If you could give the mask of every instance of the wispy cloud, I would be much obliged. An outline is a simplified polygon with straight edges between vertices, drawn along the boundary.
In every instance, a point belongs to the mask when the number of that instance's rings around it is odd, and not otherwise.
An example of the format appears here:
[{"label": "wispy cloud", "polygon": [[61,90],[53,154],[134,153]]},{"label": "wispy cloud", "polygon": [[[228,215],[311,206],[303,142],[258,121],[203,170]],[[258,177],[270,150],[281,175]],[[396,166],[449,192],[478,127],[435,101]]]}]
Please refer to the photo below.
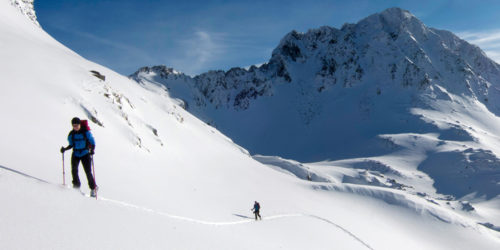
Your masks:
[{"label": "wispy cloud", "polygon": [[192,75],[198,73],[214,61],[218,60],[219,57],[225,53],[226,49],[225,43],[223,38],[223,34],[212,33],[208,31],[199,30],[192,33],[186,38],[177,40],[177,47],[179,50],[175,59],[170,60],[173,66],[180,69],[186,73]]},{"label": "wispy cloud", "polygon": [[118,41],[105,38],[89,33],[70,29],[62,27],[54,27],[62,31],[82,38],[89,41],[109,47],[116,50],[120,51],[122,55],[127,55],[128,57],[139,58],[143,61],[153,61],[152,57],[150,57],[146,51],[140,49],[135,47]]},{"label": "wispy cloud", "polygon": [[221,39],[217,39],[215,34],[211,34],[206,31],[196,31],[193,36],[193,37],[186,41],[185,40],[186,48],[186,52],[187,56],[191,59],[194,64],[193,67],[196,68],[202,66],[211,60],[213,60],[215,56],[224,52],[224,46],[221,42]]},{"label": "wispy cloud", "polygon": [[239,66],[238,64],[234,64],[234,60],[240,60],[245,56],[252,51],[263,51],[262,47],[251,41],[251,38],[237,34],[233,34],[218,32],[213,32],[205,30],[196,30],[184,38],[177,40],[177,57],[173,59],[169,58],[169,64],[189,75],[193,75],[205,72],[210,69],[225,69],[220,66],[231,61],[231,66]]},{"label": "wispy cloud", "polygon": [[469,42],[478,46],[485,51],[485,52],[490,58],[494,60],[498,63],[500,63],[500,30],[489,30],[487,31],[470,31],[458,32],[457,35],[463,39],[467,40]]}]

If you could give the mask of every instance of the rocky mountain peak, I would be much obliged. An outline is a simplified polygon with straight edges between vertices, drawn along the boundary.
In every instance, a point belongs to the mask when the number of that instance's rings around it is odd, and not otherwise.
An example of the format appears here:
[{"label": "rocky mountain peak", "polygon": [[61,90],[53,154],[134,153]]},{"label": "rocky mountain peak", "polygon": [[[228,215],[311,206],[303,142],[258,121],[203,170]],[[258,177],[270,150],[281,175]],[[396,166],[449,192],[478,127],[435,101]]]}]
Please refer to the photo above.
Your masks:
[{"label": "rocky mountain peak", "polygon": [[143,67],[142,67],[136,71],[136,72],[129,76],[131,78],[139,82],[141,79],[148,78],[152,79],[153,78],[157,81],[173,80],[182,79],[190,79],[190,77],[170,67],[168,67],[164,65],[156,65],[158,66],[147,67],[149,66]]},{"label": "rocky mountain peak", "polygon": [[137,72],[133,73],[135,74],[146,73],[155,73],[163,76],[174,75],[178,75],[182,74],[182,73],[170,67],[168,67],[164,65],[156,65],[158,66],[146,67],[148,66],[140,68]]},{"label": "rocky mountain peak", "polygon": [[[359,143],[349,144],[353,137],[361,137],[362,144],[370,145],[380,134],[425,131],[434,134],[437,130],[412,113],[416,110],[438,110],[458,99],[472,100],[496,115],[500,115],[500,66],[486,56],[479,47],[470,44],[450,32],[428,27],[409,12],[398,8],[392,8],[365,18],[354,24],[346,24],[341,29],[325,26],[303,32],[292,31],[285,35],[273,52],[270,61],[260,66],[248,69],[234,68],[228,71],[210,71],[191,78],[174,78],[174,70],[163,66],[142,68],[135,78],[138,82],[147,81],[164,85],[172,97],[182,100],[189,111],[227,134],[237,142],[256,152],[275,155],[298,156],[305,160],[312,160],[330,157],[351,157],[348,152],[359,150]],[[272,135],[276,138],[286,138],[287,144],[280,139],[259,140],[262,135]],[[366,150],[375,150],[378,146],[367,146]],[[359,131],[370,131],[360,136]],[[458,122],[454,127],[461,126]]]},{"label": "rocky mountain peak", "polygon": [[358,23],[370,22],[375,23],[380,22],[388,26],[393,27],[404,27],[408,25],[425,25],[415,16],[408,11],[400,8],[394,7],[395,8],[390,8],[383,11],[379,13],[374,14],[362,20]]},{"label": "rocky mountain peak", "polygon": [[[282,84],[291,84],[304,96],[315,99],[326,92],[331,94],[341,88],[348,88],[359,86],[369,93],[381,94],[390,89],[401,89],[420,95],[423,90],[432,89],[437,84],[445,88],[451,93],[470,96],[480,100],[495,113],[500,113],[500,109],[487,102],[500,94],[490,89],[490,85],[499,85],[500,67],[490,59],[476,46],[470,44],[449,32],[428,27],[410,12],[399,8],[391,8],[367,17],[354,24],[346,24],[341,29],[325,26],[302,33],[294,30],[285,35],[273,52],[270,61],[259,67],[253,67],[248,70],[236,68],[227,71],[212,71],[187,79],[191,87],[203,96],[195,97],[198,103],[210,103],[217,107],[233,107],[239,110],[244,110],[250,107],[253,99],[273,95]],[[168,80],[177,80],[174,70],[165,66],[141,67],[142,75],[153,74],[167,80],[161,82],[165,85],[171,85]],[[137,72],[131,77],[139,77]]]},{"label": "rocky mountain peak", "polygon": [[38,26],[40,26],[37,20],[37,17],[34,8],[34,0],[11,0],[11,4],[19,9],[21,12]]}]

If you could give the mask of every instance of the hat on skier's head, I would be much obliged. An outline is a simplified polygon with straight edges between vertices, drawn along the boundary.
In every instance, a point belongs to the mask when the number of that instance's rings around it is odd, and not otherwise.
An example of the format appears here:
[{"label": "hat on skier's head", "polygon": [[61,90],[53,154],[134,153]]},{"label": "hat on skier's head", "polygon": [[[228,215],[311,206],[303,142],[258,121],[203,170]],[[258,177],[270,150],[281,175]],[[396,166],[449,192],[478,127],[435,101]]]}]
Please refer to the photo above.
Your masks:
[{"label": "hat on skier's head", "polygon": [[74,117],[71,121],[72,124],[80,124],[81,122],[81,121],[78,117]]}]

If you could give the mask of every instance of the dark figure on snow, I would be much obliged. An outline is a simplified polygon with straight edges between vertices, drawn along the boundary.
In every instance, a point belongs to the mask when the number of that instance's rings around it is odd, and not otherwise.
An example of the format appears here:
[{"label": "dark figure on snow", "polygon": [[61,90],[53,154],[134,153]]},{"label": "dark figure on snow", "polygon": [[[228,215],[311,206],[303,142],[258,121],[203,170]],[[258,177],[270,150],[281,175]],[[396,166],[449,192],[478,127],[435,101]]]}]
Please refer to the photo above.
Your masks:
[{"label": "dark figure on snow", "polygon": [[71,159],[73,184],[73,188],[80,188],[81,184],[78,174],[78,169],[80,161],[81,161],[85,172],[87,177],[89,187],[91,190],[91,196],[96,196],[96,185],[95,180],[92,174],[91,163],[92,165],[92,156],[94,155],[95,145],[95,141],[86,123],[82,127],[82,122],[78,117],[74,117],[71,122],[74,129],[69,132],[68,138],[69,146],[61,148],[61,153],[63,153],[67,150],[73,148],[73,151]]},{"label": "dark figure on snow", "polygon": [[262,220],[260,213],[260,204],[256,201],[255,201],[252,211],[254,212],[255,216],[255,220],[259,220],[258,219]]}]

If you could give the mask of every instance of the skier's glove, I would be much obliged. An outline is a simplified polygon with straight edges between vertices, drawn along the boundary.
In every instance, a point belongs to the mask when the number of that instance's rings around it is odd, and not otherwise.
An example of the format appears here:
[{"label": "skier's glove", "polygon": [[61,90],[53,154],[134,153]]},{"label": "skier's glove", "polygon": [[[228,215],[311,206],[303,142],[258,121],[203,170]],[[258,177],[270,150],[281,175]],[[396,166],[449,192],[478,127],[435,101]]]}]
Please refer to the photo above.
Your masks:
[{"label": "skier's glove", "polygon": [[90,154],[93,155],[95,154],[95,146],[94,146],[90,148]]},{"label": "skier's glove", "polygon": [[67,150],[72,149],[70,148],[74,148],[70,145],[69,146],[65,148],[66,147],[61,147],[60,152],[63,153]]}]

